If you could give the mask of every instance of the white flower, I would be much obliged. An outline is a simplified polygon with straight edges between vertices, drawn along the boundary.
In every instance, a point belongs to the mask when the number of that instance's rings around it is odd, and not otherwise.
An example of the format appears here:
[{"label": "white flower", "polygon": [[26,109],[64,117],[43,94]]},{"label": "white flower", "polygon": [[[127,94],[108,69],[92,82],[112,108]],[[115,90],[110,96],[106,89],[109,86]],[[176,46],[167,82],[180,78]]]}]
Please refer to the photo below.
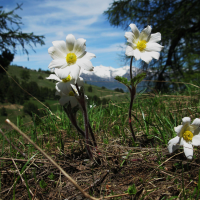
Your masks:
[{"label": "white flower", "polygon": [[85,42],[86,44],[86,40],[82,38],[80,38],[76,40],[74,36],[72,34],[68,34],[66,38],[66,42],[64,41],[55,41],[51,43],[53,43],[53,47],[48,48],[48,52],[51,56],[53,60],[51,62],[48,67],[51,69],[54,68],[68,68],[71,72],[71,73],[74,78],[76,83],[76,81],[80,74],[80,69],[82,68],[89,71],[93,71],[93,66],[90,60],[94,57],[95,57],[95,55],[91,53],[89,53],[85,51],[86,47]]},{"label": "white flower", "polygon": [[94,104],[90,105],[90,108],[93,108],[97,106],[93,103]]},{"label": "white flower", "polygon": [[136,60],[142,59],[144,61],[148,64],[152,59],[153,58],[157,59],[158,61],[160,54],[157,52],[160,52],[162,49],[164,47],[157,43],[157,42],[161,40],[161,35],[159,32],[154,34],[151,34],[151,28],[152,27],[148,26],[140,33],[138,29],[135,24],[131,24],[129,25],[131,28],[132,32],[127,32],[125,33],[125,37],[130,45],[126,47],[126,53],[124,53],[128,56],[134,56]]},{"label": "white flower", "polygon": [[177,134],[177,136],[169,141],[168,144],[168,149],[170,154],[180,147],[180,145],[183,145],[185,155],[188,159],[192,159],[193,155],[193,146],[199,146],[200,144],[200,119],[196,118],[191,125],[191,119],[188,117],[184,117],[182,120],[182,125],[180,125],[174,128],[174,129]]},{"label": "white flower", "polygon": [[[58,81],[58,83],[56,83],[56,95],[62,96],[61,97],[59,101],[59,102],[62,106],[66,104],[68,102],[70,102],[72,108],[76,106],[78,103],[78,99],[77,101],[76,96],[78,96],[78,92],[75,85],[75,81],[69,71],[70,70],[64,69],[55,69],[55,74],[51,74],[47,79],[52,79]],[[78,77],[77,82],[77,84],[79,87],[84,85],[84,82],[82,78],[80,77]]]}]

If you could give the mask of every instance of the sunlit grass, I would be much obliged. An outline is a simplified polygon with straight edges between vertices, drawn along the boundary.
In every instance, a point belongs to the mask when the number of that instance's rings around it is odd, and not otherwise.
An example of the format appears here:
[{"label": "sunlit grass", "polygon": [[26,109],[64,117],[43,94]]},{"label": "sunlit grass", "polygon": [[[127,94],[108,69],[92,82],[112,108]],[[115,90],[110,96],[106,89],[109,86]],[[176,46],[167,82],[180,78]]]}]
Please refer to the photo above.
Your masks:
[{"label": "sunlit grass", "polygon": [[[199,90],[188,88],[184,93],[162,94],[138,94],[133,106],[132,113],[132,123],[137,139],[135,148],[133,142],[128,123],[128,115],[129,103],[128,96],[121,101],[114,101],[110,100],[108,104],[98,106],[91,108],[88,107],[88,117],[98,143],[98,148],[101,153],[101,156],[105,156],[109,161],[109,158],[114,156],[121,157],[119,165],[122,167],[127,165],[131,159],[136,160],[146,160],[155,159],[160,169],[165,169],[161,166],[168,158],[167,144],[169,140],[175,136],[174,127],[180,124],[183,117],[188,116],[194,119],[199,117],[200,110],[199,97],[200,95]],[[83,160],[87,158],[85,151],[83,138],[78,134],[76,130],[71,124],[67,116],[63,111],[61,106],[56,103],[56,100],[48,100],[47,102],[52,105],[55,104],[53,110],[56,116],[47,112],[43,118],[33,117],[30,123],[20,118],[16,119],[16,123],[20,129],[24,132],[41,148],[55,159],[60,160],[71,160],[71,162],[79,157]],[[4,130],[7,138],[25,154],[29,160],[34,154],[36,159],[44,159],[40,154],[35,155],[37,152],[32,145],[28,144],[16,131],[8,131]],[[6,141],[4,137],[0,134],[0,141],[1,157],[20,159],[24,159],[24,157]],[[80,111],[77,116],[80,127],[84,129],[83,117]],[[184,190],[184,195],[189,196],[193,195]],[[119,145],[121,146],[118,152],[113,150]],[[27,181],[33,177],[26,174]],[[196,158],[198,152],[196,148],[194,159]],[[182,182],[178,181],[181,191]],[[13,161],[6,161],[7,165]],[[5,165],[2,161],[1,168]],[[199,193],[199,186],[196,191]],[[16,174],[15,179],[19,176]],[[133,148],[130,150],[127,148]],[[181,148],[179,152],[183,150]],[[12,119],[8,116],[7,118]],[[1,188],[3,187],[1,183]]]}]

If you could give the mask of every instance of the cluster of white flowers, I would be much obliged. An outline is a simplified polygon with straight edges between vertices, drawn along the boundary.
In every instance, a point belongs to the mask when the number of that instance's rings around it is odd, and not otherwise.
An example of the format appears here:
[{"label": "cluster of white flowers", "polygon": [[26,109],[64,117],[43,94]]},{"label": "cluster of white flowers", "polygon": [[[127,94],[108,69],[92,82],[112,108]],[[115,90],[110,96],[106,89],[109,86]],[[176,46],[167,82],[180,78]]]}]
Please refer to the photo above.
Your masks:
[{"label": "cluster of white flowers", "polygon": [[84,80],[80,77],[80,72],[81,68],[92,72],[94,68],[90,60],[96,55],[86,52],[86,40],[82,38],[77,39],[71,34],[66,36],[66,41],[56,41],[52,42],[53,46],[48,49],[48,52],[51,56],[53,60],[51,62],[48,67],[56,73],[51,75],[46,79],[52,79],[58,81],[56,84],[56,95],[59,95],[61,97],[59,101],[61,105],[65,105],[68,102],[70,102],[72,108],[78,104],[77,98],[76,98],[79,94],[75,85],[77,84],[79,88],[84,85]]},{"label": "cluster of white flowers", "polygon": [[[86,52],[86,40],[82,38],[76,39],[72,34],[68,34],[65,41],[56,41],[52,42],[53,46],[48,49],[48,52],[51,56],[53,60],[51,62],[48,67],[55,73],[50,75],[47,79],[52,79],[57,81],[56,86],[56,95],[59,95],[61,97],[59,101],[61,105],[65,105],[66,103],[70,102],[72,108],[78,104],[78,100],[79,92],[80,87],[84,86],[84,82],[80,75],[81,68],[92,72],[94,68],[90,60],[96,55]],[[125,54],[128,56],[135,57],[136,60],[143,59],[147,64],[154,58],[158,60],[160,56],[160,52],[164,47],[157,43],[161,40],[161,35],[159,32],[151,35],[151,28],[152,27],[148,26],[140,33],[138,29],[135,24],[130,24],[131,32],[126,32],[125,37],[129,45],[127,46]],[[171,154],[173,152],[181,146],[183,146],[185,155],[188,159],[192,159],[193,155],[193,146],[200,146],[200,119],[195,119],[191,125],[191,120],[188,116],[182,119],[182,124],[174,128],[177,136],[169,141],[168,145],[168,149]],[[90,108],[95,107],[94,103]]]}]

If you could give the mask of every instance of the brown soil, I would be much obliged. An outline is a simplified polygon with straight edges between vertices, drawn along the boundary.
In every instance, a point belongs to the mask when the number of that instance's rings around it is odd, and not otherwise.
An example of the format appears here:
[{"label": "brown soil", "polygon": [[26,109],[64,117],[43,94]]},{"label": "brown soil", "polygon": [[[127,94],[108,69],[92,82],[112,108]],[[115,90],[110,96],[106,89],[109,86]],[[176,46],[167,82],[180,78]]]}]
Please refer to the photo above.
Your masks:
[{"label": "brown soil", "polygon": [[[108,145],[99,142],[98,151],[94,151],[95,159],[92,161],[88,160],[84,150],[82,141],[67,140],[63,152],[58,147],[56,151],[51,151],[45,148],[46,153],[52,156],[57,163],[88,193],[94,197],[105,199],[113,195],[119,195],[114,199],[135,199],[154,200],[169,199],[173,196],[177,197],[173,199],[183,198],[182,181],[184,179],[184,185],[191,195],[198,182],[198,178],[200,158],[193,159],[191,162],[187,161],[182,150],[172,156],[168,152],[166,148],[161,149],[143,147],[148,141],[144,138],[140,140],[141,147],[122,146],[120,139],[110,141]],[[49,161],[39,157],[34,161],[32,160],[28,165],[23,179],[27,179],[30,190],[34,196],[32,199],[45,200],[56,200],[61,199],[76,200],[87,199],[68,181],[66,177],[61,174],[58,169],[53,166]],[[15,162],[20,172],[27,160],[26,158],[12,161],[9,157],[8,153],[4,153],[4,158],[0,158],[2,164],[0,169],[1,173],[1,184],[0,199],[5,200],[13,199],[13,184],[18,176],[17,170],[13,163]],[[23,200],[29,199],[26,184],[19,179],[15,187],[15,198]],[[137,192],[133,196],[127,193],[128,187],[135,184]],[[127,156],[127,152],[131,153],[126,159],[121,156]],[[53,141],[56,139],[52,137],[50,142],[51,146]],[[199,148],[194,154],[200,153]],[[74,144],[73,151],[70,145]],[[2,160],[7,156],[8,160]],[[42,187],[42,180],[45,187]],[[65,135],[65,131],[60,132]]]}]

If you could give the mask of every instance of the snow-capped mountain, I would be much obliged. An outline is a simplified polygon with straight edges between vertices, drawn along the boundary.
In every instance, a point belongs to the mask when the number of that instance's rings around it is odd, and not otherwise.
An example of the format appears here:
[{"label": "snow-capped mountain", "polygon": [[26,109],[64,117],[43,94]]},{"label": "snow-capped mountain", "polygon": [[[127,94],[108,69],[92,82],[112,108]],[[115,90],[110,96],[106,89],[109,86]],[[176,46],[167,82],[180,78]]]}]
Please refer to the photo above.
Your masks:
[{"label": "snow-capped mountain", "polygon": [[[121,88],[125,90],[126,90],[126,88],[125,86],[114,79],[116,76],[120,76],[127,77],[129,80],[130,78],[130,66],[125,66],[121,68],[106,67],[101,65],[99,66],[94,67],[94,71],[89,71],[83,70],[80,75],[87,83],[101,87],[103,86],[109,89]],[[133,75],[136,75],[138,72],[139,74],[140,69],[135,67],[132,67]]]},{"label": "snow-capped mountain", "polygon": [[[82,70],[80,76],[86,81],[114,81],[116,76],[121,76],[129,78],[130,76],[130,66],[125,66],[121,68],[106,67],[101,65],[99,66],[94,67],[94,71],[90,71]],[[139,69],[135,67],[132,67],[133,74],[137,74],[139,71]]]}]

